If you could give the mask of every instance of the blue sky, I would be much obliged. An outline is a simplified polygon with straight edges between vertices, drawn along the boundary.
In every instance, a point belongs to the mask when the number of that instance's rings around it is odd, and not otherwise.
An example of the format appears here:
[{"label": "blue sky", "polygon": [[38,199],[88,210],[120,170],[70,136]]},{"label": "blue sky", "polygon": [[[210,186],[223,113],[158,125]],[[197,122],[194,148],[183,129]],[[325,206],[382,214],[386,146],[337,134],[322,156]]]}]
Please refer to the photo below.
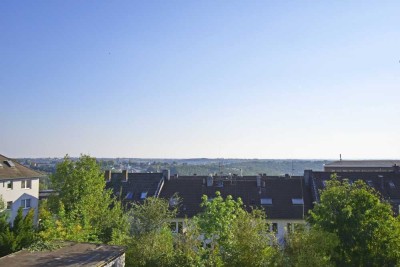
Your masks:
[{"label": "blue sky", "polygon": [[96,1],[0,1],[0,89],[2,113],[1,124],[0,153],[11,157],[75,156],[85,152],[98,157],[152,157],[299,158],[337,158],[340,153],[346,158],[400,158],[400,29],[400,2],[396,1]]}]

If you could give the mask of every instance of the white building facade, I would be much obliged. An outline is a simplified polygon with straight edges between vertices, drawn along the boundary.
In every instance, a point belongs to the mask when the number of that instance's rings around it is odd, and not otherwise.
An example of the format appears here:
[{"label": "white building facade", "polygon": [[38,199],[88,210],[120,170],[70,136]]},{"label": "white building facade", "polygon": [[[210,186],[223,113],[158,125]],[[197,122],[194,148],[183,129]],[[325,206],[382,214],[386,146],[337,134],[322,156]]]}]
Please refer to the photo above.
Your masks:
[{"label": "white building facade", "polygon": [[22,207],[24,216],[26,215],[31,208],[33,208],[35,213],[35,223],[38,217],[39,193],[39,180],[43,175],[22,165],[15,161],[0,155],[0,195],[5,205],[5,209],[9,216],[9,222],[13,222],[19,208]]}]

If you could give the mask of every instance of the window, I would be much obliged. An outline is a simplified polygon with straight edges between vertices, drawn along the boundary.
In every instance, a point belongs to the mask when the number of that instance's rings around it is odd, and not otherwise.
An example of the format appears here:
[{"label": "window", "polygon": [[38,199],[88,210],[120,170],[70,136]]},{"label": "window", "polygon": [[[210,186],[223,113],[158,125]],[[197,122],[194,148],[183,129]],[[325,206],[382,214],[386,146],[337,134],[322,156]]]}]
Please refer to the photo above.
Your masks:
[{"label": "window", "polygon": [[175,222],[171,222],[170,224],[170,228],[172,232],[176,233],[177,231],[177,223]]},{"label": "window", "polygon": [[21,183],[21,188],[31,189],[32,188],[31,181],[32,180],[22,180]]},{"label": "window", "polygon": [[177,223],[178,229],[177,228],[178,232],[179,233],[183,233],[183,222],[179,222]]},{"label": "window", "polygon": [[327,185],[327,184],[326,180],[324,180],[322,181],[323,187],[324,189]]},{"label": "window", "polygon": [[389,181],[388,183],[391,189],[394,189],[395,187],[395,185],[393,181]]},{"label": "window", "polygon": [[8,201],[7,204],[6,208],[7,210],[11,210],[12,208],[13,201],[12,203],[12,201]]},{"label": "window", "polygon": [[21,207],[24,208],[30,208],[31,206],[31,200],[29,199],[22,199],[21,202]]},{"label": "window", "polygon": [[304,200],[301,198],[292,198],[292,204],[295,205],[304,205]]},{"label": "window", "polygon": [[142,192],[141,195],[141,197],[140,197],[142,200],[146,198],[147,196],[147,192]]},{"label": "window", "polygon": [[222,188],[223,186],[223,181],[221,180],[217,180],[215,186],[218,187]]},{"label": "window", "polygon": [[272,198],[261,198],[260,201],[261,205],[272,205]]},{"label": "window", "polygon": [[367,184],[371,187],[374,187],[373,182],[372,180],[367,180]]},{"label": "window", "polygon": [[271,231],[275,233],[279,232],[278,231],[278,224],[276,223],[270,223],[269,225],[269,229],[270,233]]},{"label": "window", "polygon": [[128,192],[126,196],[126,199],[133,199],[133,193],[132,192]]},{"label": "window", "polygon": [[7,189],[8,189],[12,190],[13,188],[13,182],[11,181],[7,181],[6,183]]}]

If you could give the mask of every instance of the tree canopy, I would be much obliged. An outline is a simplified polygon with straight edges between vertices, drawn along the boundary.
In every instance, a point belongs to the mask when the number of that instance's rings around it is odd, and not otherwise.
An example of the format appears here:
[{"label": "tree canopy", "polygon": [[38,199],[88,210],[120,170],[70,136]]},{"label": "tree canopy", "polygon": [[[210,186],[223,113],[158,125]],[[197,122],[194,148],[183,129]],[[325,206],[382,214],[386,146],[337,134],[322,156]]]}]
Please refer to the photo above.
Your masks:
[{"label": "tree canopy", "polygon": [[400,263],[400,227],[398,218],[395,218],[390,205],[386,202],[382,201],[378,193],[373,189],[361,181],[351,183],[347,180],[340,181],[334,177],[331,181],[328,181],[326,189],[322,191],[320,203],[317,203],[311,212],[309,221],[313,227],[337,235],[339,240],[339,244],[336,249],[333,259],[338,266],[393,266]]},{"label": "tree canopy", "polygon": [[51,178],[53,188],[59,193],[48,200],[48,203],[44,202],[40,210],[41,221],[41,236],[46,239],[66,239],[78,241],[92,241],[108,243],[117,243],[122,242],[128,232],[128,224],[127,217],[124,213],[120,202],[112,196],[111,190],[105,190],[105,182],[103,174],[95,159],[87,155],[82,155],[77,161],[73,161],[67,155],[63,162],[57,165],[55,174]]}]

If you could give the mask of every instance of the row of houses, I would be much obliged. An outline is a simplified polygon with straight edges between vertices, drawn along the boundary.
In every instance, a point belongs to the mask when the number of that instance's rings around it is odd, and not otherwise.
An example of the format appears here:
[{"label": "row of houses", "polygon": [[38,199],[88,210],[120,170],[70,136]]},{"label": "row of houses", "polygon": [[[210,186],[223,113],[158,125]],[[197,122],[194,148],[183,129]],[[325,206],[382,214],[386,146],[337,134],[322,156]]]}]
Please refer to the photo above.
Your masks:
[{"label": "row of houses", "polygon": [[[178,204],[177,197],[179,197],[178,216],[171,224],[174,231],[183,231],[185,227],[185,218],[191,218],[202,211],[201,205],[201,196],[206,195],[211,201],[218,190],[224,198],[230,194],[234,198],[241,198],[248,211],[255,207],[265,209],[267,219],[270,223],[270,230],[275,232],[278,240],[283,240],[286,232],[291,231],[305,224],[305,220],[314,203],[319,201],[321,191],[325,188],[327,180],[331,179],[332,171],[319,171],[305,170],[303,176],[270,176],[263,174],[252,176],[227,175],[215,176],[200,176],[196,175],[188,176],[171,175],[167,169],[159,173],[129,173],[125,171],[118,173],[105,172],[106,188],[112,190],[128,207],[132,202],[140,203],[150,196],[167,199],[172,207]],[[350,183],[358,180],[362,180],[381,194],[382,198],[388,201],[392,206],[394,212],[398,215],[400,204],[400,173],[397,161],[389,169],[379,170],[379,165],[375,169],[367,165],[369,169],[348,170],[335,166],[338,179],[348,179]],[[358,166],[365,166],[364,160]],[[344,163],[337,163],[331,163],[339,165]]]},{"label": "row of houses", "polygon": [[[159,173],[130,173],[125,170],[120,173],[105,172],[106,188],[112,190],[116,196],[120,197],[125,204],[129,205],[134,202],[141,203],[148,197],[152,196],[167,199],[171,206],[177,205],[178,211],[178,217],[172,223],[173,230],[177,232],[185,228],[185,218],[191,218],[202,211],[200,205],[202,196],[206,194],[210,200],[215,196],[215,192],[219,191],[223,197],[231,195],[235,198],[241,198],[246,208],[250,210],[255,207],[264,209],[272,231],[276,232],[278,238],[282,239],[287,231],[293,230],[298,226],[304,224],[309,211],[320,198],[320,193],[334,172],[340,180],[347,178],[350,182],[360,179],[379,192],[383,198],[391,204],[394,212],[398,215],[400,204],[400,161],[338,161],[324,165],[324,171],[305,170],[303,176],[270,176],[263,174],[252,176],[242,176],[238,175],[200,176],[196,175],[188,176],[171,175],[167,169]],[[0,193],[10,215],[10,221],[14,220],[18,210],[21,206],[25,214],[31,207],[35,209],[36,219],[40,196],[44,197],[50,193],[45,191],[39,192],[39,181],[44,175],[28,168],[9,158],[0,154]],[[178,206],[177,195],[181,201]]]}]

